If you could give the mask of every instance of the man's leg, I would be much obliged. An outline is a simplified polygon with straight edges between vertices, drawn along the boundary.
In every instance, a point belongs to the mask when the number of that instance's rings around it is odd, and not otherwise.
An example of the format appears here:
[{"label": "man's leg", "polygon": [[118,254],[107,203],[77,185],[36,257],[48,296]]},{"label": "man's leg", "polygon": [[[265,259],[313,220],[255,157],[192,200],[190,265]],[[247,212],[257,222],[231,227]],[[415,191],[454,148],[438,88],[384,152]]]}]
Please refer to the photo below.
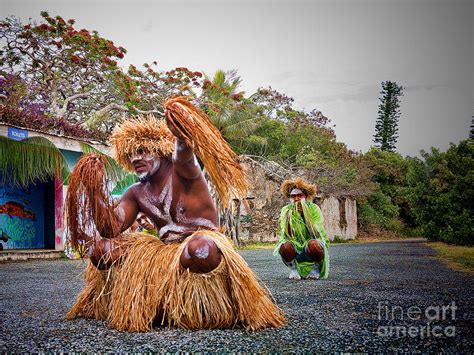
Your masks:
[{"label": "man's leg", "polygon": [[182,267],[188,269],[192,272],[197,273],[207,273],[218,267],[221,262],[222,254],[213,240],[204,233],[199,233],[201,234],[194,235],[187,243],[180,257],[180,262]]},{"label": "man's leg", "polygon": [[309,279],[319,279],[320,275],[320,263],[324,257],[324,251],[319,241],[315,239],[310,239],[307,244],[305,250],[306,255],[315,263],[313,269],[307,277]]},{"label": "man's leg", "polygon": [[315,263],[319,263],[323,260],[324,256],[324,251],[319,241],[315,239],[312,239],[308,241],[308,242],[305,249],[306,254],[311,258],[311,260],[315,262]]},{"label": "man's leg", "polygon": [[297,253],[295,248],[291,242],[288,241],[286,242],[280,246],[279,252],[281,257],[283,261],[290,269],[289,279],[301,279],[301,277],[296,269],[296,260]]}]

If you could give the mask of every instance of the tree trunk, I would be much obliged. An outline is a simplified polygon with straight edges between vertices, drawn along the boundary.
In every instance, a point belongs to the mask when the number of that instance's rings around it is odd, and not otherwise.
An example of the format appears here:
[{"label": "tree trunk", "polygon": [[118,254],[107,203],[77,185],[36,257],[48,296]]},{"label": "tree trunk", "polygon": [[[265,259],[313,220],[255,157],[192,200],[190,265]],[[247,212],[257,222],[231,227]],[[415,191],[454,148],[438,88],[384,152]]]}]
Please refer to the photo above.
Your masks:
[{"label": "tree trunk", "polygon": [[241,201],[239,200],[233,200],[236,201],[236,214],[234,218],[235,223],[234,224],[235,230],[234,237],[234,241],[238,248],[239,246],[240,248],[240,239],[239,235],[240,229],[240,223],[241,205]]}]

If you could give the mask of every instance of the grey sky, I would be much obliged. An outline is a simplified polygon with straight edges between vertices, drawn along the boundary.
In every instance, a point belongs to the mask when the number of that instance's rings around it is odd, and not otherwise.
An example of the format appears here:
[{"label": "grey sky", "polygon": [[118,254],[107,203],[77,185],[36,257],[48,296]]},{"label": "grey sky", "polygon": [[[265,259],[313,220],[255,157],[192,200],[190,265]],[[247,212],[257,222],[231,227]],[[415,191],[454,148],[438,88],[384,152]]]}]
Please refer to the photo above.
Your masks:
[{"label": "grey sky", "polygon": [[317,108],[332,120],[338,139],[352,149],[366,151],[372,143],[381,80],[394,80],[406,88],[401,104],[398,151],[405,155],[417,155],[420,149],[428,150],[432,145],[445,150],[449,144],[467,138],[474,107],[474,0],[451,0],[303,1],[297,0],[257,1],[200,1],[196,0],[162,1],[1,0],[1,16],[14,15],[25,21],[30,17],[38,19],[40,10],[47,10],[50,14],[76,19],[77,27],[97,30],[103,36],[126,48],[128,52],[123,63],[140,64],[157,60],[163,70],[182,65],[212,75],[216,69],[237,69],[243,80],[243,88],[249,95],[260,86],[270,86],[294,98],[297,107],[309,110]]}]

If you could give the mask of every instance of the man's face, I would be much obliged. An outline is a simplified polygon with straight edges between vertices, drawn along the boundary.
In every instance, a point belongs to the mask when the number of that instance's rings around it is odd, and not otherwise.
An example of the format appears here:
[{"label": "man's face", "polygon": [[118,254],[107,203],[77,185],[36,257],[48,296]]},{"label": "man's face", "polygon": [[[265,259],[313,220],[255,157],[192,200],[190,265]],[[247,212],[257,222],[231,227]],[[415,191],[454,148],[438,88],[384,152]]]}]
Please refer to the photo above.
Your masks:
[{"label": "man's face", "polygon": [[137,220],[138,224],[144,228],[148,230],[151,230],[155,228],[153,224],[149,218],[146,215],[142,214],[137,218]]},{"label": "man's face", "polygon": [[141,181],[143,181],[147,179],[159,170],[160,166],[160,159],[152,154],[149,154],[140,149],[136,153],[133,157],[132,155],[131,161],[135,171],[138,175]]},{"label": "man's face", "polygon": [[296,202],[305,201],[306,196],[302,192],[300,193],[294,193],[290,194],[290,198],[291,202],[296,203]]}]

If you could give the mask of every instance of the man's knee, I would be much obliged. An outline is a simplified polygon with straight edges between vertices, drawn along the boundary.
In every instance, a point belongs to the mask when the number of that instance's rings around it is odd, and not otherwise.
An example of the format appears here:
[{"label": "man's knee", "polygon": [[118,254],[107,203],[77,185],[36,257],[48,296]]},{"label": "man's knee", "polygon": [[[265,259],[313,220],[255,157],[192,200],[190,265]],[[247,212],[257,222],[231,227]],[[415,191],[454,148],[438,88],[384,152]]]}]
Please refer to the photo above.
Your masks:
[{"label": "man's knee", "polygon": [[180,257],[180,262],[183,268],[189,269],[191,272],[198,273],[206,273],[211,271],[218,267],[222,258],[222,254],[213,240],[205,234],[197,234],[188,241]]},{"label": "man's knee", "polygon": [[120,244],[110,239],[101,239],[94,242],[94,243],[89,250],[89,257],[94,266],[95,266],[100,270],[105,270],[109,268],[120,259],[123,251]]},{"label": "man's knee", "polygon": [[279,251],[280,255],[285,262],[290,262],[296,258],[297,254],[296,250],[292,243],[288,241],[283,244],[280,247]]},{"label": "man's knee", "polygon": [[324,257],[324,251],[321,245],[318,240],[313,239],[309,241],[306,247],[306,254],[314,261],[318,263],[322,261]]}]

